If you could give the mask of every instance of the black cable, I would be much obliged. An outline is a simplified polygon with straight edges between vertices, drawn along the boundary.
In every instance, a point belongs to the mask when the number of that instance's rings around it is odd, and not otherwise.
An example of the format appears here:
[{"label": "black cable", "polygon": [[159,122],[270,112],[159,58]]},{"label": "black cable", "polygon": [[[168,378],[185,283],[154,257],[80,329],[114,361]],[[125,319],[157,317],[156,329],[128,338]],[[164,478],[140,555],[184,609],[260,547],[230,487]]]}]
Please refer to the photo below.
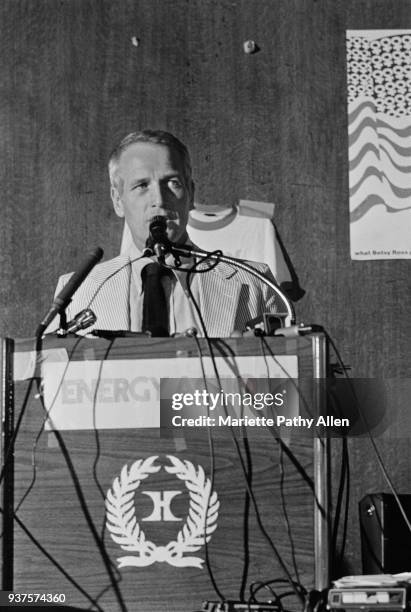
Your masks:
[{"label": "black cable", "polygon": [[[244,512],[243,521],[243,532],[244,554],[245,557],[239,595],[240,601],[244,600],[246,584],[247,580],[249,563],[248,525],[250,504],[250,495],[248,490],[252,485],[252,474],[250,450],[247,442],[246,452],[247,462],[247,471],[246,478],[248,483],[248,487],[245,492]],[[190,276],[194,271],[199,272],[196,268],[206,261],[207,257],[204,257],[187,270],[187,289],[190,297],[193,303],[202,327],[204,336],[207,342],[215,373],[217,373],[217,369],[214,355],[212,347],[200,309],[194,297],[190,284]],[[206,384],[203,362],[201,361],[204,380]],[[200,352],[201,348],[196,336],[195,335]],[[221,387],[219,376],[216,377]],[[220,599],[223,599],[221,593],[219,593]],[[221,251],[214,251],[215,255]],[[204,271],[210,271],[211,267]],[[210,433],[210,426],[208,430]],[[215,584],[215,590],[217,591]]]},{"label": "black cable", "polygon": [[303,401],[302,402],[306,411],[309,416],[313,416],[308,400],[306,399],[299,386],[292,376],[290,376],[288,372],[284,366],[280,362],[272,351],[263,334],[258,337],[260,337],[262,347],[262,351],[264,354],[264,346],[266,347],[271,357],[278,367],[280,368],[287,378],[292,384],[298,394],[299,399]]},{"label": "black cable", "polygon": [[97,488],[104,502],[106,497],[98,478],[97,469],[98,464],[101,454],[101,450],[100,439],[96,421],[97,399],[103,365],[107,359],[114,344],[115,339],[114,337],[109,339],[109,344],[105,351],[104,355],[100,361],[96,379],[95,389],[93,394],[92,413],[93,432],[94,434],[96,449],[96,453],[94,459],[92,468],[93,478]]},{"label": "black cable", "polygon": [[343,557],[345,552],[345,548],[347,539],[348,527],[349,508],[350,502],[350,468],[348,446],[348,441],[346,441],[346,451],[347,456],[346,469],[346,489],[344,515],[343,532],[341,545],[340,558],[341,560]]},{"label": "black cable", "polygon": [[[243,524],[243,540],[244,560],[242,577],[240,585],[239,597],[240,601],[244,601],[250,563],[249,531],[249,522],[251,501],[248,490],[246,488],[244,501]],[[246,458],[247,479],[249,488],[252,488],[253,484],[253,476],[251,452],[247,436],[243,440],[243,445],[245,450]]]},{"label": "black cable", "polygon": [[[211,431],[211,427],[207,423],[207,435],[209,448],[210,464],[210,492],[207,498],[205,517],[205,521],[206,523],[209,509],[210,499],[214,489],[215,471],[215,457],[214,442]],[[205,561],[210,580],[215,591],[220,600],[224,600],[224,597],[217,584],[211,565],[207,538],[206,533],[206,525],[205,523],[204,531]],[[203,379],[206,391],[208,391],[207,380],[204,367],[202,349],[196,333],[192,335],[195,341],[199,355]],[[207,403],[207,416],[209,416],[209,408]]]},{"label": "black cable", "polygon": [[[97,595],[95,598],[96,604],[100,600],[103,595],[110,590],[111,590],[112,586],[110,585],[108,585],[102,589]],[[91,609],[90,607],[89,610]]]},{"label": "black cable", "polygon": [[69,453],[60,432],[52,426],[52,430],[57,440],[64,459],[68,468],[80,506],[88,526],[102,558],[104,565],[109,576],[121,610],[123,612],[127,612],[127,609],[124,603],[113,574],[111,561],[96,529],[89,510],[77,475]]},{"label": "black cable", "polygon": [[[334,516],[331,533],[331,561],[332,575],[336,575],[341,561],[343,557],[345,547],[349,505],[349,465],[348,444],[346,436],[343,436],[341,443],[342,448],[341,453],[341,464],[337,495],[335,506]],[[344,498],[345,493],[345,503],[343,523],[343,533],[342,538],[341,549],[338,553],[338,534],[342,511]]]},{"label": "black cable", "polygon": [[[36,481],[37,470],[36,463],[36,454],[39,441],[44,431],[45,425],[49,418],[48,413],[50,413],[61,389],[66,373],[71,361],[71,359],[74,353],[82,339],[82,337],[78,337],[75,342],[68,356],[68,359],[62,374],[53,399],[52,398],[48,412],[44,417],[41,424],[32,446],[32,479],[22,497],[15,508],[15,513],[19,510],[33,488]],[[34,377],[30,380],[33,381]]]},{"label": "black cable", "polygon": [[[326,512],[324,508],[320,505],[316,497],[315,492],[315,487],[313,479],[309,477],[305,469],[301,465],[285,443],[280,439],[276,440],[282,445],[284,451],[288,456],[298,470],[302,476],[304,480],[310,488],[313,494],[318,508],[324,518],[326,516]],[[300,399],[302,399],[305,406],[307,406],[307,401],[294,381],[292,377],[290,377],[285,369],[282,365],[276,358],[269,345],[263,337],[261,337],[261,342],[267,349],[270,355],[277,364],[283,371],[287,375],[289,380],[291,380],[298,393]]]},{"label": "black cable", "polygon": [[[342,440],[342,461],[340,481],[340,485],[338,493],[333,531],[332,545],[333,557],[335,560],[334,576],[339,567],[344,556],[347,535],[349,507],[350,497],[349,493],[350,479],[350,472],[348,446],[348,442],[346,436]],[[339,523],[339,515],[342,511],[342,505],[344,493],[345,491],[345,499],[343,527],[340,552],[337,551],[337,539]],[[337,508],[339,512],[337,516]],[[338,555],[338,563],[337,560],[337,553]]]},{"label": "black cable", "polygon": [[[348,519],[350,496],[350,470],[347,434],[344,434],[341,441],[341,465],[338,489],[333,522],[331,540],[331,565],[333,575],[337,575],[338,570],[344,555],[347,535]],[[327,385],[328,389],[327,397],[332,403],[336,412],[339,416],[343,416],[343,407],[341,406],[337,395]],[[345,501],[343,523],[343,529],[340,552],[338,550],[338,533],[342,510],[344,495],[345,493]]]},{"label": "black cable", "polygon": [[[331,557],[332,561],[331,565],[335,564],[337,549],[337,542],[339,522],[344,491],[346,491],[343,531],[341,550],[339,554],[339,559],[341,560],[344,553],[346,542],[348,523],[349,499],[349,485],[346,479],[349,478],[349,463],[347,442],[345,438],[343,441],[343,452],[341,474],[340,474],[338,494],[337,498],[335,514],[333,524],[331,542]],[[314,484],[311,480],[312,484],[311,486],[313,493],[315,493]],[[288,447],[282,442],[282,450]],[[281,368],[281,365],[276,359],[276,361]],[[274,355],[271,356],[275,359]]]},{"label": "black cable", "polygon": [[[100,542],[97,532],[88,510],[75,470],[61,434],[54,428],[53,424],[43,400],[41,387],[38,387],[39,395],[42,407],[47,416],[45,420],[49,419],[52,430],[59,444],[62,453],[70,473],[82,510],[107,569],[112,581],[114,590],[118,598],[121,609],[126,610],[120,594],[111,572],[111,562],[105,550],[103,542]],[[9,446],[6,453],[5,460],[0,476],[0,482],[3,477],[5,468],[12,452],[13,445],[17,437],[20,426],[24,415],[34,379],[32,377],[27,390],[25,400]],[[128,262],[106,277],[94,293],[88,304],[90,306],[106,282],[126,267],[144,256],[144,254]],[[34,462],[33,469],[33,477],[32,482],[20,501],[18,507],[22,505],[34,485],[36,478],[36,468]],[[40,357],[42,348],[42,342],[40,334],[36,339],[36,355]],[[40,431],[34,443],[33,453],[35,454],[36,446],[41,435]],[[93,474],[95,475],[96,462],[97,458],[94,463],[93,468]],[[98,482],[96,481],[99,491],[104,495]],[[99,450],[99,442],[97,439],[96,444]],[[211,267],[204,271],[209,271]]]},{"label": "black cable", "polygon": [[[47,557],[80,592],[86,596],[93,605],[98,605],[96,601],[82,588],[46,550],[23,524],[17,513],[33,488],[36,480],[36,464],[35,455],[38,442],[44,430],[44,426],[49,417],[46,409],[46,415],[43,420],[41,427],[35,439],[32,451],[32,456],[33,474],[31,482],[19,502],[16,509],[13,512],[13,518],[25,532],[32,541]],[[36,382],[38,387],[38,393],[43,409],[45,409],[42,399],[42,391],[36,378],[36,371],[30,379],[25,395],[21,411],[8,448],[6,454],[6,459],[2,470],[1,477],[3,476],[6,463],[14,453],[14,445],[22,423],[23,417],[26,411],[34,382]],[[72,355],[70,355],[54,398],[50,407],[50,411],[54,404],[60,389]],[[41,363],[40,359],[41,355],[41,338],[36,337],[36,356],[35,363]],[[73,353],[82,338],[79,338],[72,350]],[[102,608],[98,607],[99,611]]]},{"label": "black cable", "polygon": [[[49,418],[47,414],[43,419],[42,424],[35,439],[32,450],[32,458],[33,474],[31,482],[14,510],[16,514],[21,507],[33,488],[36,480],[36,452],[38,443],[43,432],[45,424]],[[72,357],[78,345],[84,339],[79,336],[74,344],[68,356],[68,361],[62,374],[61,379],[47,412],[51,412],[59,393]],[[112,339],[100,365],[96,386],[93,399],[93,422],[95,425],[95,412],[98,387],[98,382],[101,376],[101,371],[102,365],[107,358],[112,346],[114,339]],[[95,471],[97,463],[100,448],[98,434],[95,426],[97,454],[93,466],[93,475],[95,483],[104,501],[105,499],[104,493],[98,479]],[[118,582],[122,581],[122,576],[113,562],[110,562],[115,573]],[[104,542],[105,526],[105,521],[104,521],[100,537]],[[96,602],[108,589],[112,588],[111,585],[104,588],[102,593],[96,598]]]},{"label": "black cable", "polygon": [[[245,601],[245,591],[247,583],[250,563],[249,530],[249,521],[251,502],[247,488],[244,492],[243,534],[243,541],[244,559],[242,575],[240,584],[239,597],[239,601]],[[239,389],[241,389],[241,384],[245,382],[241,379],[241,375],[235,360],[236,355],[230,347],[223,342],[217,340],[217,347],[219,352],[223,357],[226,363],[238,381]],[[253,475],[252,466],[252,457],[251,450],[247,436],[243,436],[242,440],[246,456],[247,474],[249,485],[252,489],[252,479]],[[228,352],[230,356],[234,361],[234,363],[227,362]]]},{"label": "black cable", "polygon": [[[293,579],[280,554],[277,548],[263,525],[256,500],[252,489],[249,485],[247,478],[247,469],[237,440],[233,431],[232,426],[229,426],[233,442],[235,446],[240,463],[241,468],[243,473],[247,489],[254,508],[258,525],[261,532],[269,544],[279,564],[293,588]],[[193,296],[189,282],[190,278],[190,268],[187,278],[187,286],[190,297],[192,300],[198,315],[208,347],[216,379],[221,389],[221,382],[217,367],[211,342],[206,330],[202,316],[198,305]],[[193,265],[193,270],[207,258],[205,257],[199,262]],[[296,590],[297,597],[301,598],[300,593]]]},{"label": "black cable", "polygon": [[279,451],[280,455],[279,459],[280,471],[280,493],[283,512],[284,517],[291,551],[292,562],[297,583],[301,584],[298,568],[296,560],[296,554],[294,542],[291,529],[287,508],[284,489],[285,476],[284,461],[284,453],[283,448],[280,444]]},{"label": "black cable", "polygon": [[97,399],[98,392],[101,379],[102,368],[112,348],[115,338],[111,338],[104,354],[103,358],[98,361],[100,361],[96,379],[95,389],[93,394],[92,413],[93,432],[95,440],[96,450],[92,468],[93,478],[99,492],[104,502],[105,500],[105,495],[102,487],[98,479],[97,468],[101,453],[100,439],[96,421]]},{"label": "black cable", "polygon": [[[37,445],[44,431],[44,427],[49,418],[48,414],[46,414],[34,442],[32,450],[32,458],[33,474],[31,482],[25,492],[23,496],[18,503],[15,509],[15,514],[21,508],[34,486],[36,479],[36,475],[37,471],[36,466],[36,457]],[[78,337],[69,354],[67,363],[65,367],[53,399],[52,400],[48,409],[48,413],[50,413],[61,389],[68,368],[71,362],[72,357],[79,344],[83,339],[82,337]],[[93,474],[96,485],[104,500],[105,500],[104,493],[95,473],[96,459],[93,465]],[[114,339],[109,342],[109,346],[101,364],[97,380],[100,379],[102,364],[106,358],[112,346]],[[121,573],[117,569],[114,563],[111,562],[112,567],[115,572],[117,581],[120,582],[122,579]],[[97,382],[93,400],[93,421],[94,423],[95,409],[95,404],[97,396],[98,382]],[[104,521],[100,537],[104,542],[105,523]],[[96,445],[99,452],[99,441],[96,429],[94,429],[97,435]],[[110,587],[105,587],[104,592]]]},{"label": "black cable", "polygon": [[[106,498],[102,487],[98,479],[97,468],[101,453],[100,439],[96,421],[97,398],[101,375],[103,366],[109,355],[115,340],[115,338],[110,339],[110,340],[103,356],[100,360],[93,397],[92,413],[93,423],[93,430],[95,439],[96,451],[92,468],[93,479],[102,498],[103,502],[105,502]],[[115,575],[117,583],[122,582],[122,574],[110,559],[111,566]],[[100,538],[103,544],[104,544],[106,529],[106,520],[104,517],[101,529]],[[97,600],[108,590],[113,586],[109,585],[98,595]]]},{"label": "black cable", "polygon": [[[58,431],[54,429],[53,425],[43,401],[42,391],[39,387],[38,391],[41,403],[46,415],[42,425],[42,429],[37,436],[35,443],[35,448],[41,435],[45,421],[50,420],[52,430],[55,435],[72,478],[73,482],[82,510],[101,555],[112,583],[113,588],[119,601],[120,608],[125,612],[127,612],[122,599],[121,594],[118,590],[115,580],[111,572],[112,564],[105,550],[103,541],[98,541],[99,536],[96,531],[87,507],[83,494],[72,463],[63,439]],[[5,468],[12,453],[13,445],[17,437],[22,420],[26,410],[28,401],[34,381],[34,377],[30,381],[19,417],[9,446],[5,455],[5,460],[0,475],[0,483],[4,476]],[[145,256],[144,254],[129,261],[106,277],[103,282],[99,285],[88,303],[87,307],[90,307],[96,297],[108,280],[116,275],[123,269]],[[34,464],[33,468],[34,470],[32,482],[23,497],[18,504],[20,508],[33,486],[36,479],[36,469]],[[40,336],[36,338],[36,355],[40,357],[41,353],[42,340]],[[93,474],[95,474],[96,460],[93,466]],[[96,483],[101,493],[102,493],[101,487],[97,481]],[[57,396],[59,389],[58,389],[53,404]],[[64,371],[62,379],[63,380],[65,372]],[[59,387],[60,388],[62,381],[61,380]]]},{"label": "black cable", "polygon": [[[276,439],[279,446],[280,487],[280,491],[283,513],[291,550],[292,562],[297,582],[301,584],[296,558],[296,553],[295,546],[288,514],[284,488],[285,477],[284,454],[286,454],[285,449],[289,450],[287,456],[295,457],[292,452],[279,435]],[[269,366],[264,348],[264,344],[262,341],[262,337],[260,337],[261,343],[261,350],[264,361],[266,365],[266,373],[268,379],[269,377]],[[296,458],[295,459],[303,472],[304,477],[308,475],[303,467],[299,463]],[[287,380],[291,378],[287,372]],[[314,483],[312,483],[312,489],[314,492]],[[279,359],[275,361],[279,364]],[[300,390],[298,387],[298,391],[300,395]]]},{"label": "black cable", "polygon": [[[305,469],[290,449],[279,436],[273,434],[274,438],[288,458],[293,464],[314,495],[315,489],[313,479],[310,477]],[[267,346],[270,352],[270,356],[276,361],[286,374],[288,380],[293,380],[288,373],[276,359],[275,355],[271,351],[271,350],[268,344]],[[238,378],[239,376],[239,370],[232,364],[226,361],[234,375]],[[262,346],[262,355],[266,363],[267,371],[269,371],[265,352],[264,351],[264,346]],[[221,355],[225,356],[219,342],[218,347]],[[234,351],[230,351],[232,357],[235,357]],[[261,342],[266,342],[261,336],[260,338]],[[304,396],[300,395],[300,391],[297,387],[300,396],[305,400]],[[271,428],[268,428],[269,432],[272,434]],[[228,349],[228,345],[223,345]]]},{"label": "black cable", "polygon": [[[131,260],[124,264],[119,268],[106,277],[103,282],[99,285],[94,293],[88,303],[87,308],[89,308],[94,301],[98,294],[109,279],[113,277],[117,274],[122,270],[141,258],[145,256],[145,252],[141,255]],[[98,488],[104,499],[104,493],[99,482],[95,471],[98,460],[99,446],[99,441],[97,435],[96,441],[97,451],[97,455],[94,462],[93,467],[93,473],[94,479]],[[101,545],[103,550],[105,551],[104,546],[104,540],[105,522],[102,529],[101,540]],[[121,598],[121,594],[120,593],[113,583],[112,585],[117,596]],[[103,557],[103,562],[105,557],[107,557],[108,563],[112,568],[114,567],[111,561],[106,554]],[[108,568],[106,563],[105,563],[107,571],[114,582],[115,582],[110,570]],[[64,445],[63,440],[56,435],[59,445],[62,441]],[[117,578],[122,576],[116,570]],[[24,496],[19,505],[21,506],[22,502],[26,496]],[[31,388],[31,384],[27,394],[27,398]],[[119,602],[121,608],[125,610],[123,607],[121,602]],[[94,402],[93,404],[93,415],[94,413]],[[101,554],[100,546],[97,544]],[[82,508],[84,513],[86,509]],[[22,417],[24,413],[21,415],[20,422]],[[92,529],[93,536],[95,534]],[[65,456],[66,462],[67,463],[67,459]],[[80,505],[81,501],[79,497]],[[69,465],[68,466],[70,471]],[[72,476],[73,479],[73,473]],[[1,483],[1,477],[0,480]],[[94,529],[94,523],[93,526]]]},{"label": "black cable", "polygon": [[[208,260],[210,256],[222,256],[223,254],[221,250],[216,250],[202,257],[197,261],[190,267],[174,266],[163,261],[158,260],[159,265],[164,268],[169,270],[173,270],[179,272],[187,273],[188,275],[194,272],[197,274],[204,274],[209,272],[212,270],[220,263],[219,260],[215,260],[212,264],[203,269],[197,269],[198,265],[204,263]],[[192,254],[195,255],[195,253]]]},{"label": "black cable", "polygon": [[[26,409],[28,400],[34,383],[34,377],[32,377],[28,386],[18,420],[14,429],[13,435],[5,455],[4,463],[0,472],[0,485],[4,476],[4,472],[15,441]],[[113,277],[126,267],[145,256],[144,254],[129,261],[106,277],[103,282],[99,285],[88,303],[87,307],[88,309],[102,288],[109,279]],[[77,345],[76,343],[73,348],[73,353]],[[39,354],[36,348],[36,356],[40,355]],[[38,342],[38,338],[36,338],[36,342]],[[65,371],[63,375],[64,378]]]},{"label": "black cable", "polygon": [[[198,265],[209,259],[209,254],[204,257],[191,268],[187,271],[187,283],[188,291],[198,314],[203,330],[203,332],[209,347],[210,354],[215,372],[218,382],[220,381],[216,365],[210,340],[207,334],[202,316],[191,290],[190,285],[190,275]],[[277,551],[275,546],[262,524],[255,498],[251,488],[248,483],[247,484],[247,491],[251,498],[256,511],[257,521],[262,532],[268,540],[276,555],[278,561],[287,575],[289,575],[288,571]],[[97,289],[89,302],[88,306],[90,306],[105,283],[122,269],[134,261],[141,258],[139,257],[129,262],[108,276]],[[247,470],[237,441],[231,427],[230,428],[234,443],[236,447],[242,469],[247,482]],[[204,272],[208,271],[215,266],[210,266]]]},{"label": "black cable", "polygon": [[[187,289],[196,311],[208,346],[209,352],[217,382],[218,382],[221,389],[221,383],[210,338],[209,338],[200,308],[195,299],[190,284],[190,276],[196,270],[197,266],[205,262],[208,257],[204,257],[187,270]],[[251,466],[250,462],[251,458],[249,454],[249,447],[247,447],[247,464],[245,467],[243,458],[234,433],[230,426],[230,430],[240,461],[240,463],[243,468],[243,473],[247,483],[246,490],[246,504],[245,508],[248,514],[250,499],[254,498],[254,505],[258,523],[262,526],[261,520],[254,496],[252,493]],[[244,568],[243,573],[242,582],[240,588],[240,595],[244,598],[245,585],[247,570]],[[245,549],[245,554],[247,557],[248,543]],[[245,564],[245,568],[248,568],[248,562],[246,558]],[[248,518],[244,519],[248,524]],[[243,536],[247,539],[247,533]],[[221,600],[221,595],[219,595]]]},{"label": "black cable", "polygon": [[351,382],[350,388],[356,403],[359,415],[366,430],[367,436],[373,449],[383,476],[393,495],[397,505],[409,531],[411,532],[411,524],[400,500],[398,494],[385,465],[364,414],[360,406],[360,403],[356,394],[355,389],[348,374],[347,369],[334,342],[328,332],[324,331],[327,339],[334,351],[344,373],[346,379]]},{"label": "black cable", "polygon": [[268,583],[258,581],[250,585],[250,594],[248,602],[249,606],[252,603],[257,604],[262,603],[256,599],[256,595],[258,591],[265,588],[269,590],[274,599],[273,603],[278,606],[279,612],[283,612],[283,606],[281,600],[279,596]]},{"label": "black cable", "polygon": [[280,610],[284,610],[281,600],[286,597],[295,595],[295,589],[300,593],[300,599],[302,599],[304,604],[308,593],[306,589],[298,582],[294,582],[293,585],[294,590],[278,594],[273,590],[271,585],[280,584],[288,584],[288,581],[280,578],[262,582],[258,581],[250,585],[250,594],[249,603],[263,604],[264,602],[259,601],[256,597],[257,592],[265,588],[269,590],[275,598],[274,604],[279,606]]},{"label": "black cable", "polygon": [[[99,612],[105,612],[92,597],[77,583],[75,579],[70,576],[66,571],[46,549],[41,544],[24,524],[15,512],[13,518],[35,546],[39,549],[41,553],[45,555],[50,562],[54,565],[59,572],[63,574],[66,579],[80,592],[86,597],[91,604],[96,606]],[[3,514],[3,511],[0,507],[0,513]]]},{"label": "black cable", "polygon": [[[49,413],[45,405],[40,385],[38,385],[39,398],[44,412],[48,415],[51,429],[55,436],[71,477],[78,500],[85,519],[100,554],[111,583],[119,605],[122,612],[128,612],[112,571],[112,565],[104,544],[100,539],[89,510],[76,472],[66,445],[60,431],[55,428]],[[40,336],[36,338],[36,354],[41,356],[42,348],[42,339]]]},{"label": "black cable", "polygon": [[[0,485],[4,477],[4,473],[11,455],[13,451],[13,447],[18,434],[31,392],[34,382],[34,375],[30,380],[28,387],[26,391],[21,410],[16,424],[7,450],[5,454],[4,462],[0,474]],[[88,303],[87,308],[89,308],[100,291],[107,281],[118,273],[123,269],[145,256],[144,254],[127,262],[104,279],[104,280],[98,287]],[[46,415],[35,441],[32,453],[35,454],[35,450],[44,427],[45,422],[48,420],[48,415]],[[33,465],[34,479],[29,486],[28,490],[23,496],[18,505],[18,509],[21,506],[35,482],[35,465]],[[60,389],[69,363],[70,363],[71,356],[69,356],[68,363],[63,373],[61,381],[56,392],[55,398],[52,402],[53,405]],[[73,354],[78,344],[82,340],[82,335],[73,347],[72,354]],[[36,357],[38,353],[36,349]],[[38,393],[41,394],[41,389]]]}]

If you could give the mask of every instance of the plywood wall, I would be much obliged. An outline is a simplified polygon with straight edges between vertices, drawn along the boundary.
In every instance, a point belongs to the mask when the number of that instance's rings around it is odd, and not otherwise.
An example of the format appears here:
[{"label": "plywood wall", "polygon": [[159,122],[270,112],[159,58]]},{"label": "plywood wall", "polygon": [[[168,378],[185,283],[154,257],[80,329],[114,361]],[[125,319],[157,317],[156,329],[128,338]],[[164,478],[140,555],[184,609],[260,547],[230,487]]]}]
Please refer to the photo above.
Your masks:
[{"label": "plywood wall", "polygon": [[[30,336],[49,305],[58,275],[75,268],[88,249],[101,244],[109,258],[118,252],[122,225],[112,212],[105,165],[109,152],[117,140],[131,130],[146,127],[169,129],[189,145],[193,157],[198,201],[208,204],[236,203],[240,198],[275,202],[278,228],[307,295],[297,305],[299,320],[325,325],[355,376],[407,377],[411,368],[410,261],[352,262],[349,257],[345,29],[411,28],[411,4],[406,0],[6,0],[0,6],[0,154],[1,158],[0,289],[0,334],[17,337]],[[353,574],[360,570],[355,505],[363,493],[386,488],[365,440],[352,443],[352,515],[347,564]],[[408,440],[400,444],[387,443],[382,447],[398,488],[410,493]],[[260,51],[249,56],[243,52],[243,41],[254,39]]]}]

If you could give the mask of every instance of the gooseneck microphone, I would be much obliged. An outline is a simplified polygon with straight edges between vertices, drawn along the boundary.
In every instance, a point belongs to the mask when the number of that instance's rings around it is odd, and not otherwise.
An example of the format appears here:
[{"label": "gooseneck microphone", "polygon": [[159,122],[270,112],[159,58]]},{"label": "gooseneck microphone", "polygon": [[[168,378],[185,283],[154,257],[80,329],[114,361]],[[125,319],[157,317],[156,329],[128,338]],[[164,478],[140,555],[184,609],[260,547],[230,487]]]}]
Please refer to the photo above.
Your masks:
[{"label": "gooseneck microphone", "polygon": [[154,255],[161,260],[164,260],[165,255],[170,252],[172,244],[167,235],[167,222],[165,217],[160,215],[154,217],[151,222],[149,228],[149,236],[146,242],[146,248],[150,249]]},{"label": "gooseneck microphone", "polygon": [[51,307],[39,325],[36,331],[36,337],[40,337],[53,320],[59,313],[63,312],[70,302],[73,295],[88,275],[94,266],[100,261],[103,256],[103,251],[99,246],[87,256],[78,270],[72,275],[67,283],[64,287],[54,299]]},{"label": "gooseneck microphone", "polygon": [[152,219],[149,228],[149,237],[146,243],[146,247],[150,252],[151,255],[155,255],[160,263],[164,263],[165,257],[168,253],[172,253],[177,263],[179,257],[190,257],[194,256],[207,260],[226,263],[242,270],[257,278],[266,285],[271,288],[285,306],[286,312],[275,314],[283,316],[286,327],[295,324],[295,314],[293,306],[289,299],[278,286],[276,282],[266,277],[263,273],[256,269],[246,262],[235,258],[223,255],[221,251],[209,252],[199,249],[190,245],[177,245],[170,241],[167,235],[167,222],[165,216],[157,216]]}]

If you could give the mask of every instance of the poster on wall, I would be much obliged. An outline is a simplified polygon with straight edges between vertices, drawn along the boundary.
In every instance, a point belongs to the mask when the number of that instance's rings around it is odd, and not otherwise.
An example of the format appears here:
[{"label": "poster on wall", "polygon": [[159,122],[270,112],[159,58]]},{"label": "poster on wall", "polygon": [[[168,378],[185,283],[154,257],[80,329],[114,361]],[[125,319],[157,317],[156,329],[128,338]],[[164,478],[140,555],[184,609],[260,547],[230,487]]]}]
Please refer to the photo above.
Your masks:
[{"label": "poster on wall", "polygon": [[355,260],[394,259],[411,259],[411,30],[347,30],[347,72],[350,234],[351,258]]}]

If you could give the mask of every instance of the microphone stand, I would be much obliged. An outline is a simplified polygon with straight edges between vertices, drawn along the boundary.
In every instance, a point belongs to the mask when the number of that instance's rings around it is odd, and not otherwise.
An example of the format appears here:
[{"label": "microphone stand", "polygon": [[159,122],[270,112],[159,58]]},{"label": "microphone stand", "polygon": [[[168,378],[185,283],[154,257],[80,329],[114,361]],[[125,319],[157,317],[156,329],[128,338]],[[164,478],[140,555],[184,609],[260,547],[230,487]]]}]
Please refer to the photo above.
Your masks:
[{"label": "microphone stand", "polygon": [[164,256],[170,251],[177,259],[180,257],[188,257],[196,256],[209,259],[215,261],[219,261],[230,264],[251,274],[273,290],[285,305],[287,312],[285,320],[286,328],[295,324],[296,320],[294,308],[290,301],[277,285],[277,284],[269,279],[262,273],[243,261],[221,254],[205,251],[189,246],[177,246],[169,242],[166,246],[161,243],[155,244],[154,249],[155,253],[160,260],[164,261]]}]

